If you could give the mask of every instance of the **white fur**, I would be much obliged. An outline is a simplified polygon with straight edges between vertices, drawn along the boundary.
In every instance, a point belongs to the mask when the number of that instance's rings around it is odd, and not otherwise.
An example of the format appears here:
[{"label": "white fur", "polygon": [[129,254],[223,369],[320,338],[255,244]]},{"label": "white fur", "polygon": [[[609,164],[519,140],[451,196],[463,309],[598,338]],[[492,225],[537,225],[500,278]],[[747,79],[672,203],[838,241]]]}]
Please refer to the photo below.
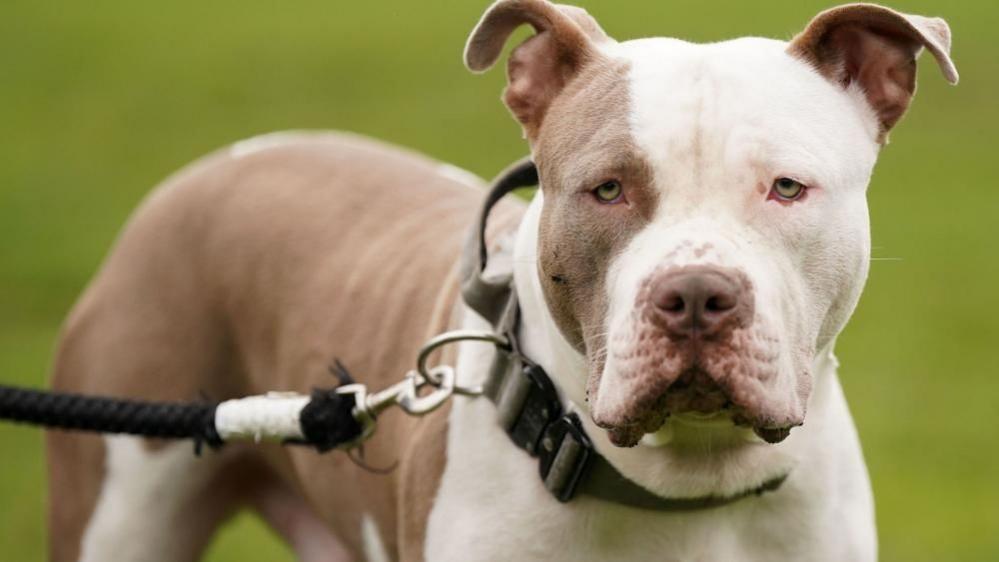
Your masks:
[{"label": "white fur", "polygon": [[[712,240],[717,248],[709,254],[676,258],[744,267],[759,285],[758,304],[778,327],[793,326],[791,311],[816,322],[801,329],[818,343],[810,361],[813,378],[806,423],[776,447],[752,441],[728,454],[677,456],[669,447],[671,435],[662,435],[632,449],[615,448],[585,412],[586,361],[560,335],[543,299],[535,262],[542,196],[536,196],[520,228],[514,258],[516,284],[522,307],[521,340],[526,352],[555,379],[567,406],[578,410],[597,449],[625,475],[654,492],[670,496],[730,493],[752,487],[775,475],[790,473],[780,491],[715,509],[681,513],[644,512],[582,497],[561,505],[542,488],[535,461],[514,446],[495,422],[495,409],[488,401],[456,399],[451,415],[446,469],[428,526],[427,559],[436,561],[557,560],[759,560],[869,561],[876,558],[872,495],[857,435],[839,385],[832,349],[835,337],[852,310],[866,276],[869,241],[864,191],[878,150],[869,108],[858,104],[856,93],[838,91],[808,67],[785,54],[783,43],[755,38],[704,46],[657,39],[626,43],[607,50],[632,61],[633,138],[651,156],[662,205],[647,231],[635,238],[608,273],[612,330],[634,298],[635,282],[663,257],[681,239]],[[771,182],[774,175],[793,174],[817,187],[808,205],[767,206],[753,187],[757,180]],[[490,351],[471,343],[461,348],[456,370],[468,383],[482,381]],[[467,311],[465,325],[484,328],[482,320]],[[754,95],[760,82],[772,85],[772,93]],[[672,426],[667,431],[697,433],[697,429]],[[833,249],[815,259],[813,250]],[[832,286],[846,275],[847,286]],[[805,309],[787,311],[789,302]]]},{"label": "white fur", "polygon": [[132,561],[165,562],[183,559],[189,551],[189,546],[174,524],[177,517],[182,517],[184,504],[204,486],[212,467],[212,460],[194,457],[190,443],[173,444],[154,452],[146,449],[139,438],[113,436],[105,438],[106,454],[106,475],[97,505],[84,533],[80,558],[81,562]]},{"label": "white fur", "polygon": [[380,533],[377,523],[371,514],[366,513],[362,515],[361,524],[361,534],[363,549],[367,562],[388,562],[391,560],[388,554]]}]

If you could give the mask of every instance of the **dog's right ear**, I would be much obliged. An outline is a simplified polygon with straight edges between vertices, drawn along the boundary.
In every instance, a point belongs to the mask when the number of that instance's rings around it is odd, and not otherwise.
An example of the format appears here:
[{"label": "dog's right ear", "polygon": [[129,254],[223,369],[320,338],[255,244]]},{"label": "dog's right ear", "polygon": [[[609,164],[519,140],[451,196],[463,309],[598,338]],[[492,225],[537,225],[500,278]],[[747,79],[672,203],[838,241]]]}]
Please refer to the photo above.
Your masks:
[{"label": "dog's right ear", "polygon": [[880,130],[879,142],[885,142],[889,131],[899,120],[908,108],[916,87],[916,58],[924,47],[932,54],[947,81],[955,85],[958,81],[958,73],[950,57],[951,35],[949,25],[942,19],[906,14],[875,4],[850,4],[826,10],[815,17],[804,31],[790,42],[788,49],[791,54],[805,60],[828,79],[845,88],[855,83],[864,95],[877,118]]},{"label": "dog's right ear", "polygon": [[557,5],[545,0],[499,0],[488,9],[469,37],[464,54],[465,65],[473,72],[483,72],[494,65],[510,35],[523,24],[529,24],[538,32],[515,49],[510,56],[508,64],[508,86],[504,93],[503,100],[518,121],[522,124],[526,137],[533,142],[550,104],[583,66],[598,56],[597,43],[611,41],[592,17],[583,9],[571,6]]}]

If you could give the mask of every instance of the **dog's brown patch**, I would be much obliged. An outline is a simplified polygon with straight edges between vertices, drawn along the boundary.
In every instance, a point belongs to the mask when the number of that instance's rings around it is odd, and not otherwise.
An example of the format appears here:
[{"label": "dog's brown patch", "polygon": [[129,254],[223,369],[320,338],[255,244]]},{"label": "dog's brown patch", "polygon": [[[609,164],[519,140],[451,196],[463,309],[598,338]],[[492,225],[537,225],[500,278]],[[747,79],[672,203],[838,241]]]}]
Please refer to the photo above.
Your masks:
[{"label": "dog's brown patch", "polygon": [[[606,316],[608,309],[607,272],[613,259],[651,220],[658,202],[652,168],[632,137],[629,122],[630,94],[628,84],[629,64],[623,61],[609,59],[593,63],[580,74],[551,108],[552,119],[540,130],[535,152],[544,196],[544,203],[539,231],[538,256],[539,275],[546,301],[558,327],[569,342],[588,357],[590,365],[589,390],[596,389],[605,359]],[[607,180],[616,180],[622,185],[627,203],[608,205],[599,203],[590,191]]]}]

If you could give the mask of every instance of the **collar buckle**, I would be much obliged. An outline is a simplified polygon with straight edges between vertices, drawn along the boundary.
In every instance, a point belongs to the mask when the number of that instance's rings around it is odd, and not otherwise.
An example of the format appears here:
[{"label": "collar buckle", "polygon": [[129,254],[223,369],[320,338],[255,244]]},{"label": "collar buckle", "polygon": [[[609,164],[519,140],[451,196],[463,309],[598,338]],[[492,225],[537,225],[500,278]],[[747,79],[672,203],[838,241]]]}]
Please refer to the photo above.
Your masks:
[{"label": "collar buckle", "polygon": [[573,498],[595,451],[575,413],[564,414],[555,386],[541,366],[528,362],[515,353],[507,353],[499,351],[493,366],[493,373],[503,375],[494,379],[500,381],[493,392],[489,392],[497,404],[499,423],[517,446],[538,459],[539,473],[544,486],[560,502],[567,502]]},{"label": "collar buckle", "polygon": [[528,364],[516,356],[507,358],[512,363],[499,391],[497,403],[500,424],[517,446],[525,450],[532,456],[537,456],[539,444],[547,427],[561,415],[561,405],[554,385],[541,367],[532,363]]},{"label": "collar buckle", "polygon": [[548,426],[542,438],[538,452],[539,456],[539,472],[545,487],[561,502],[565,503],[572,499],[589,465],[594,450],[590,441],[586,435],[576,414],[568,413]]}]

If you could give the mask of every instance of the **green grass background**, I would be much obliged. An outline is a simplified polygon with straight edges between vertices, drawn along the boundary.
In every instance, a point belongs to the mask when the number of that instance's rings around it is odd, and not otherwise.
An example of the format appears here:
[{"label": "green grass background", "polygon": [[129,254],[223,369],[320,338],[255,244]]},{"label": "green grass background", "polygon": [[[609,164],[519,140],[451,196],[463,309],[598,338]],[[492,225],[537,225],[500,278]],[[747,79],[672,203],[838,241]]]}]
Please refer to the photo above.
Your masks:
[{"label": "green grass background", "polygon": [[[526,150],[518,131],[498,101],[503,71],[477,77],[465,72],[459,60],[464,39],[486,4],[479,1],[414,1],[348,2],[338,0],[171,2],[4,0],[0,5],[0,380],[8,383],[44,385],[58,326],[136,203],[163,177],[209,150],[258,133],[289,128],[350,129],[415,148],[488,177]],[[996,3],[899,0],[894,5],[909,12],[946,15],[954,32],[954,57],[964,79],[958,88],[948,88],[927,55],[921,60],[919,95],[883,153],[870,190],[875,258],[868,288],[854,319],[840,339],[841,375],[861,434],[875,489],[883,561],[999,560],[999,370],[997,366],[997,222],[999,216],[995,127],[997,123]],[[671,0],[593,0],[584,4],[618,39],[661,34],[706,42],[749,34],[788,38],[828,3],[811,1],[760,2]],[[40,431],[0,424],[0,559],[44,560],[43,464]],[[226,527],[206,558],[210,560],[291,560],[289,552],[255,519],[243,515]]]}]

